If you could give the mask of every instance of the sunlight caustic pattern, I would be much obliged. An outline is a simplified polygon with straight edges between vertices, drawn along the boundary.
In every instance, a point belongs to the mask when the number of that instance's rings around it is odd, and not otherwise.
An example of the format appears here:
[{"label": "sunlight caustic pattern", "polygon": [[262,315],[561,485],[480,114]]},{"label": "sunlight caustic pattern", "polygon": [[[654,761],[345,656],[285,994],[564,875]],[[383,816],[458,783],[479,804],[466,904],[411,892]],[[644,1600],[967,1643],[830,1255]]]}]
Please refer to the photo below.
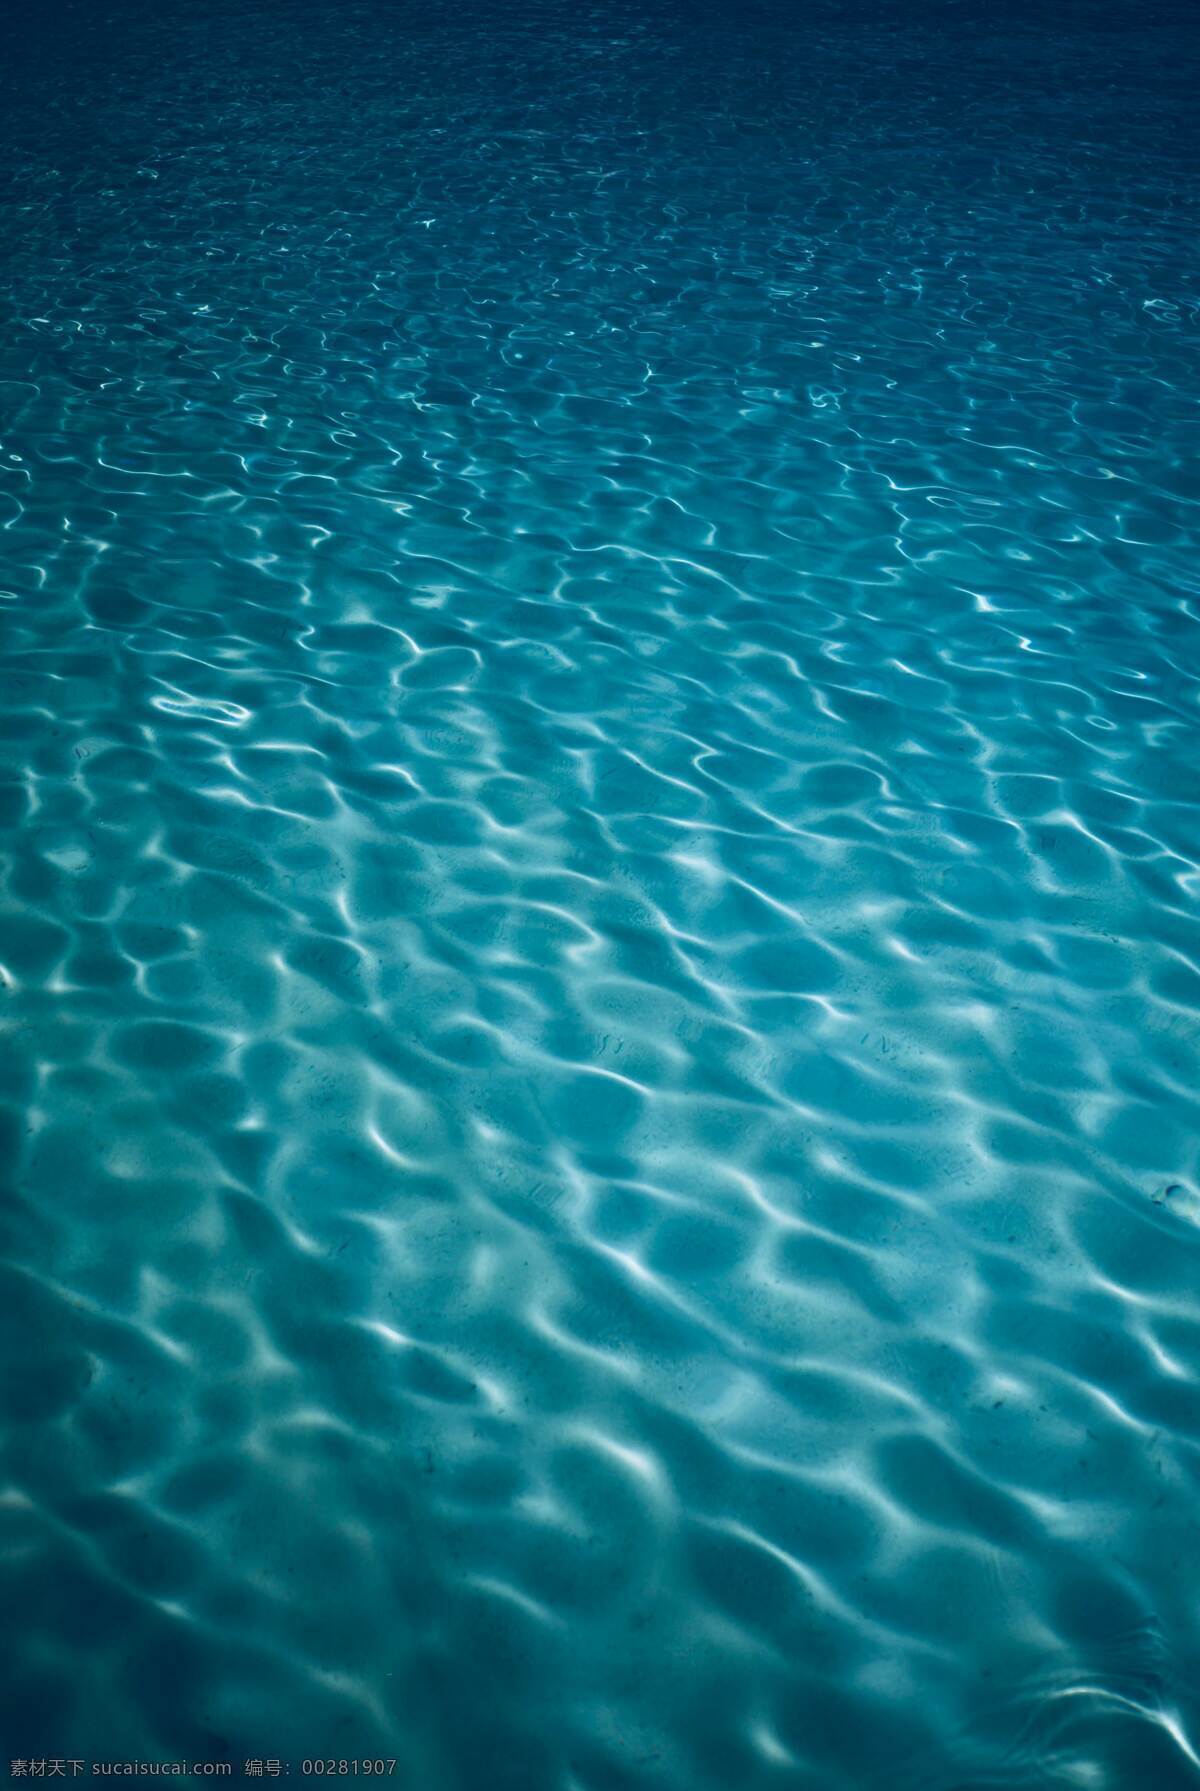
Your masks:
[{"label": "sunlight caustic pattern", "polygon": [[0,662],[3,1570],[10,1596],[3,1697],[10,1754],[395,1756],[398,1782],[432,1791],[981,1791],[985,1786],[1174,1791],[1197,1782],[1200,890],[1195,207],[1184,9],[811,5],[112,4],[56,5],[18,25],[1,77]]}]

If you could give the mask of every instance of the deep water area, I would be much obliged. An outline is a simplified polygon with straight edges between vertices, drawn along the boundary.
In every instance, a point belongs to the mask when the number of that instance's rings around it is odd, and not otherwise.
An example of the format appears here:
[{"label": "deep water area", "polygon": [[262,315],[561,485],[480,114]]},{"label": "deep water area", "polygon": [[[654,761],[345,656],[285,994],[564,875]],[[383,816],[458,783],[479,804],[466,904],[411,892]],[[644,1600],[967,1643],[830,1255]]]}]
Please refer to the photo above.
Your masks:
[{"label": "deep water area", "polygon": [[326,0],[50,0],[6,13],[0,73],[0,1697],[4,1758],[217,1762],[391,1759],[404,1791],[1176,1791],[1200,1786],[1200,217],[1195,7],[967,0]]}]

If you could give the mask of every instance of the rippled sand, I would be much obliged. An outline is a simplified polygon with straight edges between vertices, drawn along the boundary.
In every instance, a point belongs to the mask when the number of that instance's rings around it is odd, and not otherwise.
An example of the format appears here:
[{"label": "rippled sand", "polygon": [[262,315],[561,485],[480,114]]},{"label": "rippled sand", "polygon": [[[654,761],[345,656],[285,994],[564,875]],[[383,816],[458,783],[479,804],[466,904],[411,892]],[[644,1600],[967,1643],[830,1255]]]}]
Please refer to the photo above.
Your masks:
[{"label": "rippled sand", "polygon": [[1,944],[4,1726],[8,1756],[214,1758],[392,1755],[412,1791],[980,1791],[984,1786],[1169,1791],[1198,1782],[1200,793],[1193,14],[1181,7],[523,5],[50,3],[38,20],[13,14],[0,90],[0,803],[7,832]]}]

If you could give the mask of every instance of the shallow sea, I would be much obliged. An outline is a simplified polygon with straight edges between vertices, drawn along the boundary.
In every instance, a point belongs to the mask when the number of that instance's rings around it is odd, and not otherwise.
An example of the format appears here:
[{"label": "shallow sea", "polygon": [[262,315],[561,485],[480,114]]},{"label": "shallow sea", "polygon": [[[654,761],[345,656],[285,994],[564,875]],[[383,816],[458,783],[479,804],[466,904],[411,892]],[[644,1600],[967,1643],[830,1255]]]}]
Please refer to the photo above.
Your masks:
[{"label": "shallow sea", "polygon": [[1200,1784],[1200,539],[1195,10],[1184,5],[562,0],[467,4],[53,0],[5,20],[0,158],[0,1306],[5,1758],[197,1759],[393,1757],[408,1791],[1171,1791]]}]

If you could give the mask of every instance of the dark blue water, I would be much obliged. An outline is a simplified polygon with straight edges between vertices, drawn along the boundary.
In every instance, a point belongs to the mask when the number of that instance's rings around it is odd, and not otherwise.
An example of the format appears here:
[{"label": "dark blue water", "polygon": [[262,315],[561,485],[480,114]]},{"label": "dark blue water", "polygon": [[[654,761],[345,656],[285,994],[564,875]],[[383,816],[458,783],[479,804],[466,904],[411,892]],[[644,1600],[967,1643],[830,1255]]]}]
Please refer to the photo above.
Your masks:
[{"label": "dark blue water", "polygon": [[5,1758],[214,1760],[393,1757],[409,1791],[1170,1791],[1200,1783],[1200,613],[1195,10],[1166,5],[468,3],[48,3],[7,15],[0,89],[0,898],[0,1299]]}]

